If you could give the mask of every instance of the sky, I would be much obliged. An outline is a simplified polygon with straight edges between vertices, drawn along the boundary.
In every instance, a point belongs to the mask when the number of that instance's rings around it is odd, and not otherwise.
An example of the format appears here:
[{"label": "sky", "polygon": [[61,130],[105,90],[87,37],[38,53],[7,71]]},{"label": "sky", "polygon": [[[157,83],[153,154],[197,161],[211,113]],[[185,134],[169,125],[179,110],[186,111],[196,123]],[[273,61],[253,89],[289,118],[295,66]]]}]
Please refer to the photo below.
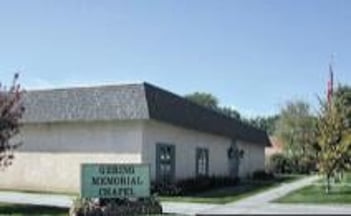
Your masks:
[{"label": "sky", "polygon": [[336,82],[351,84],[351,1],[331,0],[327,1],[319,0],[304,1],[300,0],[226,0],[217,1],[195,0],[127,0],[58,0],[14,0],[8,1],[0,0],[0,81],[7,83],[15,72],[20,72],[20,81],[26,90],[35,89],[143,82],[146,81],[181,95],[197,91],[208,92],[217,96],[222,105],[231,106],[246,116],[269,115],[277,113],[287,100],[304,100],[311,103],[313,109],[318,108],[317,96],[324,97],[328,78],[328,67],[330,56],[334,55],[334,69]]}]

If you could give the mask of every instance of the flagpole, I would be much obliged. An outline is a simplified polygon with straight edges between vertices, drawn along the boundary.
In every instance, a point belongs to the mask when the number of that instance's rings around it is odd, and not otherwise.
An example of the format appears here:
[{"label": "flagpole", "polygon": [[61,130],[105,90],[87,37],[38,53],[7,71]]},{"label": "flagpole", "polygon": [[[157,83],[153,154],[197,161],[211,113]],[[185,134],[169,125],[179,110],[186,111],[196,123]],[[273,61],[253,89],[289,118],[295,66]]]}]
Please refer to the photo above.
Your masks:
[{"label": "flagpole", "polygon": [[334,87],[334,73],[333,69],[334,59],[334,54],[332,54],[331,57],[329,65],[329,77],[327,89],[327,98],[329,106],[330,106],[333,95]]}]

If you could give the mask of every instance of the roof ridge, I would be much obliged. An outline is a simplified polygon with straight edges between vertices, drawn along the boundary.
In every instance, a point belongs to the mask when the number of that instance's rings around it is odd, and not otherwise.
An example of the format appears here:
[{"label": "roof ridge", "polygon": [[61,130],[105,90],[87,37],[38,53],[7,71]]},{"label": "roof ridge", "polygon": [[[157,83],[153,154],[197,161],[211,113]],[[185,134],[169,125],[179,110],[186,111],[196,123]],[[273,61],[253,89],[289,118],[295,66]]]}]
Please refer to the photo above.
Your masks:
[{"label": "roof ridge", "polygon": [[265,132],[265,131],[249,124],[239,119],[234,118],[218,111],[208,107],[204,106],[201,105],[195,102],[190,100],[185,97],[175,93],[163,88],[152,84],[147,82],[143,82],[144,86],[146,85],[156,89],[160,90],[184,100],[185,100],[189,103],[200,108],[216,114],[220,116],[237,122],[238,123],[243,125],[244,126],[249,127],[255,129],[259,131]]},{"label": "roof ridge", "polygon": [[99,89],[117,87],[134,86],[138,86],[143,85],[144,82],[134,82],[136,83],[132,83],[114,84],[104,84],[85,86],[77,86],[63,87],[59,87],[40,89],[29,89],[25,91],[27,92],[44,92],[59,91],[72,90],[76,90],[95,89]]}]

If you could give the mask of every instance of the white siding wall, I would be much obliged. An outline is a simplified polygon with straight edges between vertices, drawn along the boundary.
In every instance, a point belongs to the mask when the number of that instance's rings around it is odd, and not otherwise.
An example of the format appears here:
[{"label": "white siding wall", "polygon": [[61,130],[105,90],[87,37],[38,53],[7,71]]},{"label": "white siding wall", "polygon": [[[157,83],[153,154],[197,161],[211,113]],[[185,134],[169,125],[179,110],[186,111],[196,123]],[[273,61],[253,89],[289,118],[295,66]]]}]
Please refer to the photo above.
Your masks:
[{"label": "white siding wall", "polygon": [[142,121],[112,121],[110,122],[92,122],[70,123],[57,123],[30,125],[25,125],[22,129],[22,137],[25,144],[18,150],[22,151],[49,152],[90,152],[95,153],[108,152],[135,153],[139,155],[142,147],[141,143],[142,139]]},{"label": "white siding wall", "polygon": [[136,154],[97,153],[53,153],[31,152],[29,153],[16,153],[16,158],[13,165],[9,167],[5,170],[0,172],[0,188],[20,190],[46,191],[65,192],[79,192],[80,184],[80,163],[93,163],[97,162],[104,163],[139,163],[141,160],[140,155]]},{"label": "white siding wall", "polygon": [[[15,155],[16,157],[12,166],[0,172],[0,188],[49,191],[78,192],[80,179],[80,164],[86,162],[125,163],[151,163],[151,177],[155,179],[156,155],[156,143],[175,144],[176,154],[176,178],[181,179],[195,176],[196,163],[195,158],[197,146],[209,149],[209,175],[228,175],[228,165],[227,150],[232,142],[229,138],[208,134],[154,121],[119,121],[117,122],[97,122],[65,123],[30,125],[25,125],[22,131],[22,138],[24,144]],[[264,169],[264,145],[246,143],[238,141],[238,147],[244,150],[244,158],[240,161],[239,176],[244,177],[256,170]]]},{"label": "white siding wall", "polygon": [[222,137],[182,128],[154,121],[149,121],[144,123],[143,144],[143,151],[142,158],[143,162],[150,163],[151,165],[151,173],[152,179],[155,179],[156,173],[156,143],[174,144],[176,153],[176,165],[175,170],[177,179],[187,178],[195,176],[195,171],[196,163],[195,161],[196,147],[204,147],[209,149],[209,175],[228,175],[228,167],[227,150],[229,147],[231,142],[229,138]]},{"label": "white siding wall", "polygon": [[259,170],[264,170],[265,168],[265,148],[263,144],[257,144],[238,141],[237,144],[239,149],[240,149],[244,150],[244,154],[242,159],[240,161],[239,172],[239,176],[244,178],[253,173],[254,171]]},{"label": "white siding wall", "polygon": [[0,172],[0,188],[57,191],[79,191],[80,168],[80,164],[84,162],[137,163],[141,163],[142,133],[142,123],[139,121],[120,121],[116,122],[64,123],[32,125],[25,125],[22,131],[22,137],[24,144],[19,150],[12,166]]}]

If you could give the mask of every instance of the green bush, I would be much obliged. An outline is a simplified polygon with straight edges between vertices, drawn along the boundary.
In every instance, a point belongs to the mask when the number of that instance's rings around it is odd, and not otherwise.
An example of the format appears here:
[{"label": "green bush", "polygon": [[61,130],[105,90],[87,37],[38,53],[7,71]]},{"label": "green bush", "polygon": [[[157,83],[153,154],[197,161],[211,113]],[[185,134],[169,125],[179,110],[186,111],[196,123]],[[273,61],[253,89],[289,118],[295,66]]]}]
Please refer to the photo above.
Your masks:
[{"label": "green bush", "polygon": [[268,166],[268,171],[274,173],[280,173],[278,174],[285,173],[292,173],[294,169],[294,167],[291,159],[285,156],[285,155],[281,153],[277,153],[270,156]]},{"label": "green bush", "polygon": [[303,174],[308,174],[317,170],[316,160],[312,158],[297,158],[296,161],[296,168],[294,173]]},{"label": "green bush", "polygon": [[126,199],[95,199],[97,200],[89,199],[82,199],[80,198],[76,200],[70,210],[70,216],[101,216],[124,215],[143,215],[158,214],[162,214],[162,208],[159,202],[152,197],[151,198],[139,199],[134,201]]},{"label": "green bush", "polygon": [[238,178],[235,178],[223,176],[200,176],[202,177],[191,178],[180,180],[174,183],[168,183],[156,182],[152,183],[152,190],[151,188],[152,193],[162,195],[173,196],[184,195],[201,192],[214,188],[229,186],[233,186],[238,184],[239,180]]},{"label": "green bush", "polygon": [[316,170],[316,163],[314,159],[305,157],[306,158],[298,157],[288,157],[285,155],[281,153],[277,153],[277,154],[272,155],[269,159],[267,170],[270,172],[276,173],[289,174],[293,173],[296,174],[307,174],[312,172]]},{"label": "green bush", "polygon": [[158,183],[152,183],[151,186],[151,193],[153,194],[169,196],[173,196],[180,195],[181,193],[181,188],[179,187],[174,183],[156,182]]},{"label": "green bush", "polygon": [[253,172],[252,177],[253,180],[272,180],[274,177],[273,173],[269,172],[267,172],[264,170],[257,170]]}]

